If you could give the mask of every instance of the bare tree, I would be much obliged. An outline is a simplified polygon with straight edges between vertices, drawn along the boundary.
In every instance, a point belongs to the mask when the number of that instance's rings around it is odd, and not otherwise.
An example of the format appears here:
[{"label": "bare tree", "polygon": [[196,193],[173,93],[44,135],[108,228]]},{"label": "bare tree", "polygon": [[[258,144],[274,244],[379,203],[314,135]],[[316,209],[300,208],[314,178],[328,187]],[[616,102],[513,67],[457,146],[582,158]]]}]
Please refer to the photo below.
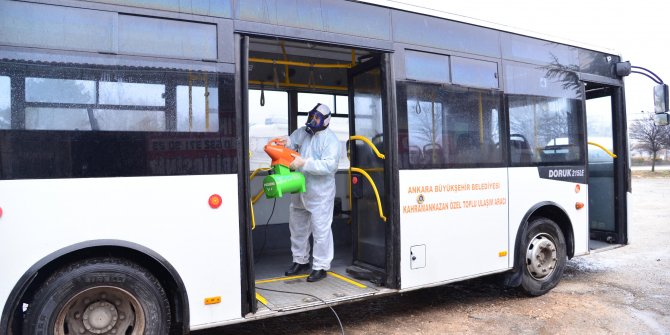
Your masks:
[{"label": "bare tree", "polygon": [[651,171],[654,173],[657,153],[664,148],[668,148],[670,132],[670,128],[666,126],[657,126],[654,121],[654,117],[652,114],[648,114],[645,118],[633,121],[629,129],[629,134],[631,138],[637,140],[638,142],[635,146],[636,149],[648,152],[652,155],[652,164]]}]

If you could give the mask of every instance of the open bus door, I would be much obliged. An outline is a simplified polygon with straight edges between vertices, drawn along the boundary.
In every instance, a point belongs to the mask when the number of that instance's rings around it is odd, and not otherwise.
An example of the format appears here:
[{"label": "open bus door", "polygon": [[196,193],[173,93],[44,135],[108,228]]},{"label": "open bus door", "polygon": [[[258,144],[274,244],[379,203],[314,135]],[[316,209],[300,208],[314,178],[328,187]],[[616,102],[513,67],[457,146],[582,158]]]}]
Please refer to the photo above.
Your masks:
[{"label": "open bus door", "polygon": [[586,97],[586,118],[588,141],[589,227],[590,238],[589,249],[594,250],[627,243],[627,193],[630,188],[630,173],[627,169],[627,139],[625,135],[626,123],[623,107],[622,88],[593,82],[587,82],[585,87]]},{"label": "open bus door", "polygon": [[390,129],[386,71],[388,62],[388,54],[378,54],[368,58],[348,72],[350,138],[348,147],[351,166],[350,174],[353,246],[353,265],[347,268],[347,272],[353,276],[387,286],[393,286],[394,280],[390,275],[393,271],[392,252],[393,247],[392,220],[390,182],[392,175],[391,162],[389,153]]}]

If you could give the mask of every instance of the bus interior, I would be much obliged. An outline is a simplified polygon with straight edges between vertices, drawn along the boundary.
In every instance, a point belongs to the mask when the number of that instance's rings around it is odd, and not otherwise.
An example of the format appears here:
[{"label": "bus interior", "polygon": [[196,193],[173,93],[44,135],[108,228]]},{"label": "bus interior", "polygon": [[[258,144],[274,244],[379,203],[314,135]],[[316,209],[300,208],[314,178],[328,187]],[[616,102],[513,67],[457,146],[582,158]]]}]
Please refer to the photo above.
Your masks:
[{"label": "bus interior", "polygon": [[[248,39],[248,70],[248,103],[249,193],[250,197],[249,222],[252,236],[255,282],[258,310],[280,311],[308,307],[312,304],[322,304],[312,297],[281,293],[272,290],[308,293],[330,303],[379,293],[389,286],[386,240],[388,235],[386,217],[381,213],[388,212],[383,158],[384,144],[381,67],[377,61],[381,54],[364,50],[285,40],[253,37]],[[340,146],[339,166],[336,175],[336,192],[332,226],[334,245],[334,256],[328,276],[319,282],[309,283],[305,281],[309,271],[302,275],[287,277],[283,274],[293,262],[290,248],[289,207],[292,195],[287,193],[278,198],[267,198],[263,192],[262,179],[267,175],[271,160],[263,148],[272,138],[289,134],[305,124],[308,113],[318,102],[330,107],[332,115],[329,127],[337,136]],[[363,170],[350,176],[350,168]],[[358,120],[353,122],[354,107]],[[350,140],[353,135],[358,135],[358,140]]]}]

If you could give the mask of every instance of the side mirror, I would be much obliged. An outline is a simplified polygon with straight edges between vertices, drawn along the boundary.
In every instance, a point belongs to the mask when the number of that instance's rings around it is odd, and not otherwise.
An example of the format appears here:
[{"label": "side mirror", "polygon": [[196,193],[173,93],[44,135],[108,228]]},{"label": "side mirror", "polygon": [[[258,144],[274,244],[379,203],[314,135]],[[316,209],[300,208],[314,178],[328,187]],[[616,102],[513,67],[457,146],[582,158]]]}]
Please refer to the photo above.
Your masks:
[{"label": "side mirror", "polygon": [[670,113],[666,113],[655,114],[655,124],[658,126],[666,126],[670,124]]},{"label": "side mirror", "polygon": [[654,87],[654,99],[655,113],[663,113],[668,112],[669,102],[669,94],[668,85],[664,84],[661,84]]}]

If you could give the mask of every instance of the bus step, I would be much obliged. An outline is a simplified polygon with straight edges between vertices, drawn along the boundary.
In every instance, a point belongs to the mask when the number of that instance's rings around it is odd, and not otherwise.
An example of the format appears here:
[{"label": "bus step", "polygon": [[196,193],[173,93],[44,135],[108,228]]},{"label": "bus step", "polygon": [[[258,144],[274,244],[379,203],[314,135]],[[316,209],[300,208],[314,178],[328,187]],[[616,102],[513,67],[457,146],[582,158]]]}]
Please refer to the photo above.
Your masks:
[{"label": "bus step", "polygon": [[303,275],[274,278],[256,281],[257,300],[268,308],[273,311],[284,311],[320,305],[325,301],[329,303],[348,300],[375,294],[379,291],[354,280],[342,275],[329,271],[327,277],[317,282],[306,282],[307,274]]},{"label": "bus step", "polygon": [[346,272],[355,279],[368,281],[378,286],[384,286],[384,278],[383,274],[374,271],[355,265],[351,265],[346,268]]}]

